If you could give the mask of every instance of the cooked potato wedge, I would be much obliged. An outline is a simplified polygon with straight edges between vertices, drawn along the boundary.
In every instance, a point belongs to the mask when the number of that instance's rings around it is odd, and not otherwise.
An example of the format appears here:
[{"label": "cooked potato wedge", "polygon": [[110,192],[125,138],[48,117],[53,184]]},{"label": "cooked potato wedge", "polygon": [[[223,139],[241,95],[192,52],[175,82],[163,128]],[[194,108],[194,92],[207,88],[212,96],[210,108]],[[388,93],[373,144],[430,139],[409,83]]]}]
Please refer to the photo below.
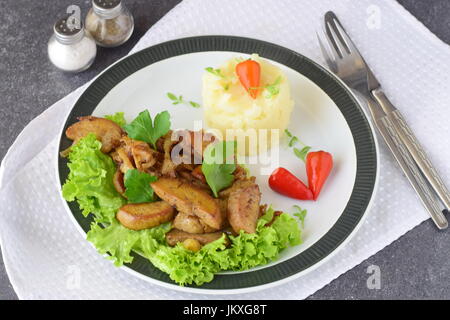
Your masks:
[{"label": "cooked potato wedge", "polygon": [[120,144],[120,140],[124,132],[119,125],[112,121],[107,119],[94,117],[92,116],[88,116],[86,117],[80,117],[79,119],[80,121],[72,125],[66,130],[66,134],[67,138],[74,141],[74,143],[91,133],[95,134],[98,140],[102,142],[101,152],[108,153]]},{"label": "cooked potato wedge", "polygon": [[177,229],[173,229],[166,234],[166,238],[167,242],[170,246],[175,246],[179,242],[183,242],[188,239],[196,240],[202,245],[212,242],[222,237],[223,232],[218,231],[218,232],[199,234],[194,234],[188,233]]},{"label": "cooked potato wedge", "polygon": [[252,233],[256,232],[256,226],[260,211],[260,206],[261,194],[259,188],[255,183],[254,185],[236,190],[230,194],[227,207],[228,219],[233,230],[237,233],[239,233],[241,229],[248,233]]},{"label": "cooked potato wedge", "polygon": [[139,230],[151,228],[172,220],[174,216],[175,212],[174,208],[169,204],[163,201],[137,204],[129,204],[122,206],[116,216],[122,225],[129,229],[135,230]]},{"label": "cooked potato wedge", "polygon": [[223,225],[224,220],[217,200],[201,189],[178,179],[170,178],[161,178],[157,181],[152,183],[151,185],[155,193],[163,200],[176,207],[178,211],[199,217],[205,224],[218,231]]}]

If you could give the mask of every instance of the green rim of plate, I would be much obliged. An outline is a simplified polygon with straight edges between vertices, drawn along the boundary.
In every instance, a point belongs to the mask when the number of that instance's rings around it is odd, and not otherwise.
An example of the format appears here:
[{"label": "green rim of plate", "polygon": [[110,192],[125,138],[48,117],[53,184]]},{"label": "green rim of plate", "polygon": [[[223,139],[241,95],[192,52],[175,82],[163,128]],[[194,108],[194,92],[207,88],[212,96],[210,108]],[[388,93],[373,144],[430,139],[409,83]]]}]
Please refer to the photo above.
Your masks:
[{"label": "green rim of plate", "polygon": [[[130,55],[112,66],[98,77],[83,93],[68,116],[64,129],[77,121],[77,117],[91,114],[106,94],[120,82],[138,70],[165,59],[184,54],[208,51],[227,51],[250,54],[257,53],[262,57],[276,61],[304,75],[317,85],[331,98],[341,111],[352,133],[356,149],[357,163],[357,170],[355,184],[348,203],[341,216],[329,231],[313,245],[296,256],[272,266],[249,272],[224,274],[216,275],[213,281],[199,287],[194,285],[187,287],[217,290],[227,290],[247,288],[268,284],[292,276],[313,266],[332,253],[354,230],[364,215],[373,194],[376,180],[377,164],[376,146],[369,123],[360,106],[348,89],[329,72],[311,60],[293,51],[274,44],[254,39],[229,36],[203,36],[179,39],[159,44]],[[149,261],[135,253],[134,260],[128,267],[145,276],[170,284],[176,284],[167,274],[154,267]],[[74,217],[85,232],[89,231],[92,220],[83,216],[76,202],[68,203]],[[61,182],[66,181],[68,174],[67,159],[59,158],[59,173]],[[65,150],[72,143],[62,134],[60,140],[60,151]]]}]

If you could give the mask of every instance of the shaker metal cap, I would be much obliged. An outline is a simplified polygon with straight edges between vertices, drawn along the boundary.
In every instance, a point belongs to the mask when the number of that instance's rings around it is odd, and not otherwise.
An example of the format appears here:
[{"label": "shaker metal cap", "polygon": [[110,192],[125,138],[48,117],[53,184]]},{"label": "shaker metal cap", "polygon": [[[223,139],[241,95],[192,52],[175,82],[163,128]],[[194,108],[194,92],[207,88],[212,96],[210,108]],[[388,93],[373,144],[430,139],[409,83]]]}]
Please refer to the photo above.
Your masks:
[{"label": "shaker metal cap", "polygon": [[58,20],[54,25],[54,32],[56,39],[60,42],[65,44],[69,44],[74,43],[82,39],[84,35],[84,29],[81,21],[79,21],[79,27],[73,26],[68,23],[68,17],[65,17]]},{"label": "shaker metal cap", "polygon": [[122,9],[122,7],[121,0],[92,0],[92,6],[95,13],[101,17],[107,19],[112,19],[116,17],[121,13]]}]

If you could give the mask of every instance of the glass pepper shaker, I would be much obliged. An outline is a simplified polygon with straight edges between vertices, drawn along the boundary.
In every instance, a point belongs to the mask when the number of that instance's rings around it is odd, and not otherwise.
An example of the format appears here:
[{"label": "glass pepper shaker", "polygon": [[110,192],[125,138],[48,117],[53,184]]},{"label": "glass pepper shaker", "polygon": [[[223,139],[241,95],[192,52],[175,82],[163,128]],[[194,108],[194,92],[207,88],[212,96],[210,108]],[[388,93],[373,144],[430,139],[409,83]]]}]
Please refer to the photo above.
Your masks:
[{"label": "glass pepper shaker", "polygon": [[79,29],[69,27],[67,18],[63,18],[54,23],[54,32],[48,43],[48,56],[51,62],[58,68],[67,72],[80,72],[89,68],[92,64],[96,56],[97,50],[96,44],[92,37],[87,33],[86,33],[80,21]]},{"label": "glass pepper shaker", "polygon": [[92,6],[87,15],[85,21],[86,29],[88,30],[99,46],[108,47],[116,47],[126,42],[132,35],[134,28],[134,20],[132,15],[122,2],[121,0],[92,0]]}]

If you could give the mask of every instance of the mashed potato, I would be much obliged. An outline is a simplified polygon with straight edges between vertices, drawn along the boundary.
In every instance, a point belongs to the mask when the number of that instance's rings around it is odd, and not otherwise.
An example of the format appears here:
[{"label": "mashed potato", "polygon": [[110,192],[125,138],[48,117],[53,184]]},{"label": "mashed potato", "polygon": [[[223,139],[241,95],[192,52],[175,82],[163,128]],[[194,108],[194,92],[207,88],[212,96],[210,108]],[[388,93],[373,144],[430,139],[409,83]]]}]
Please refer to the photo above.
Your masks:
[{"label": "mashed potato", "polygon": [[[244,130],[251,129],[279,129],[281,134],[288,126],[294,103],[291,98],[290,85],[286,77],[279,68],[254,54],[251,58],[260,64],[261,70],[260,91],[256,99],[252,98],[241,84],[235,72],[236,65],[244,59],[234,58],[229,60],[219,67],[220,73],[219,75],[209,72],[205,72],[203,76],[203,89],[202,89],[204,112],[204,116],[206,123],[209,128],[218,129],[225,136],[227,129],[240,129]],[[277,94],[273,94],[265,87],[274,84],[278,92]]]}]

